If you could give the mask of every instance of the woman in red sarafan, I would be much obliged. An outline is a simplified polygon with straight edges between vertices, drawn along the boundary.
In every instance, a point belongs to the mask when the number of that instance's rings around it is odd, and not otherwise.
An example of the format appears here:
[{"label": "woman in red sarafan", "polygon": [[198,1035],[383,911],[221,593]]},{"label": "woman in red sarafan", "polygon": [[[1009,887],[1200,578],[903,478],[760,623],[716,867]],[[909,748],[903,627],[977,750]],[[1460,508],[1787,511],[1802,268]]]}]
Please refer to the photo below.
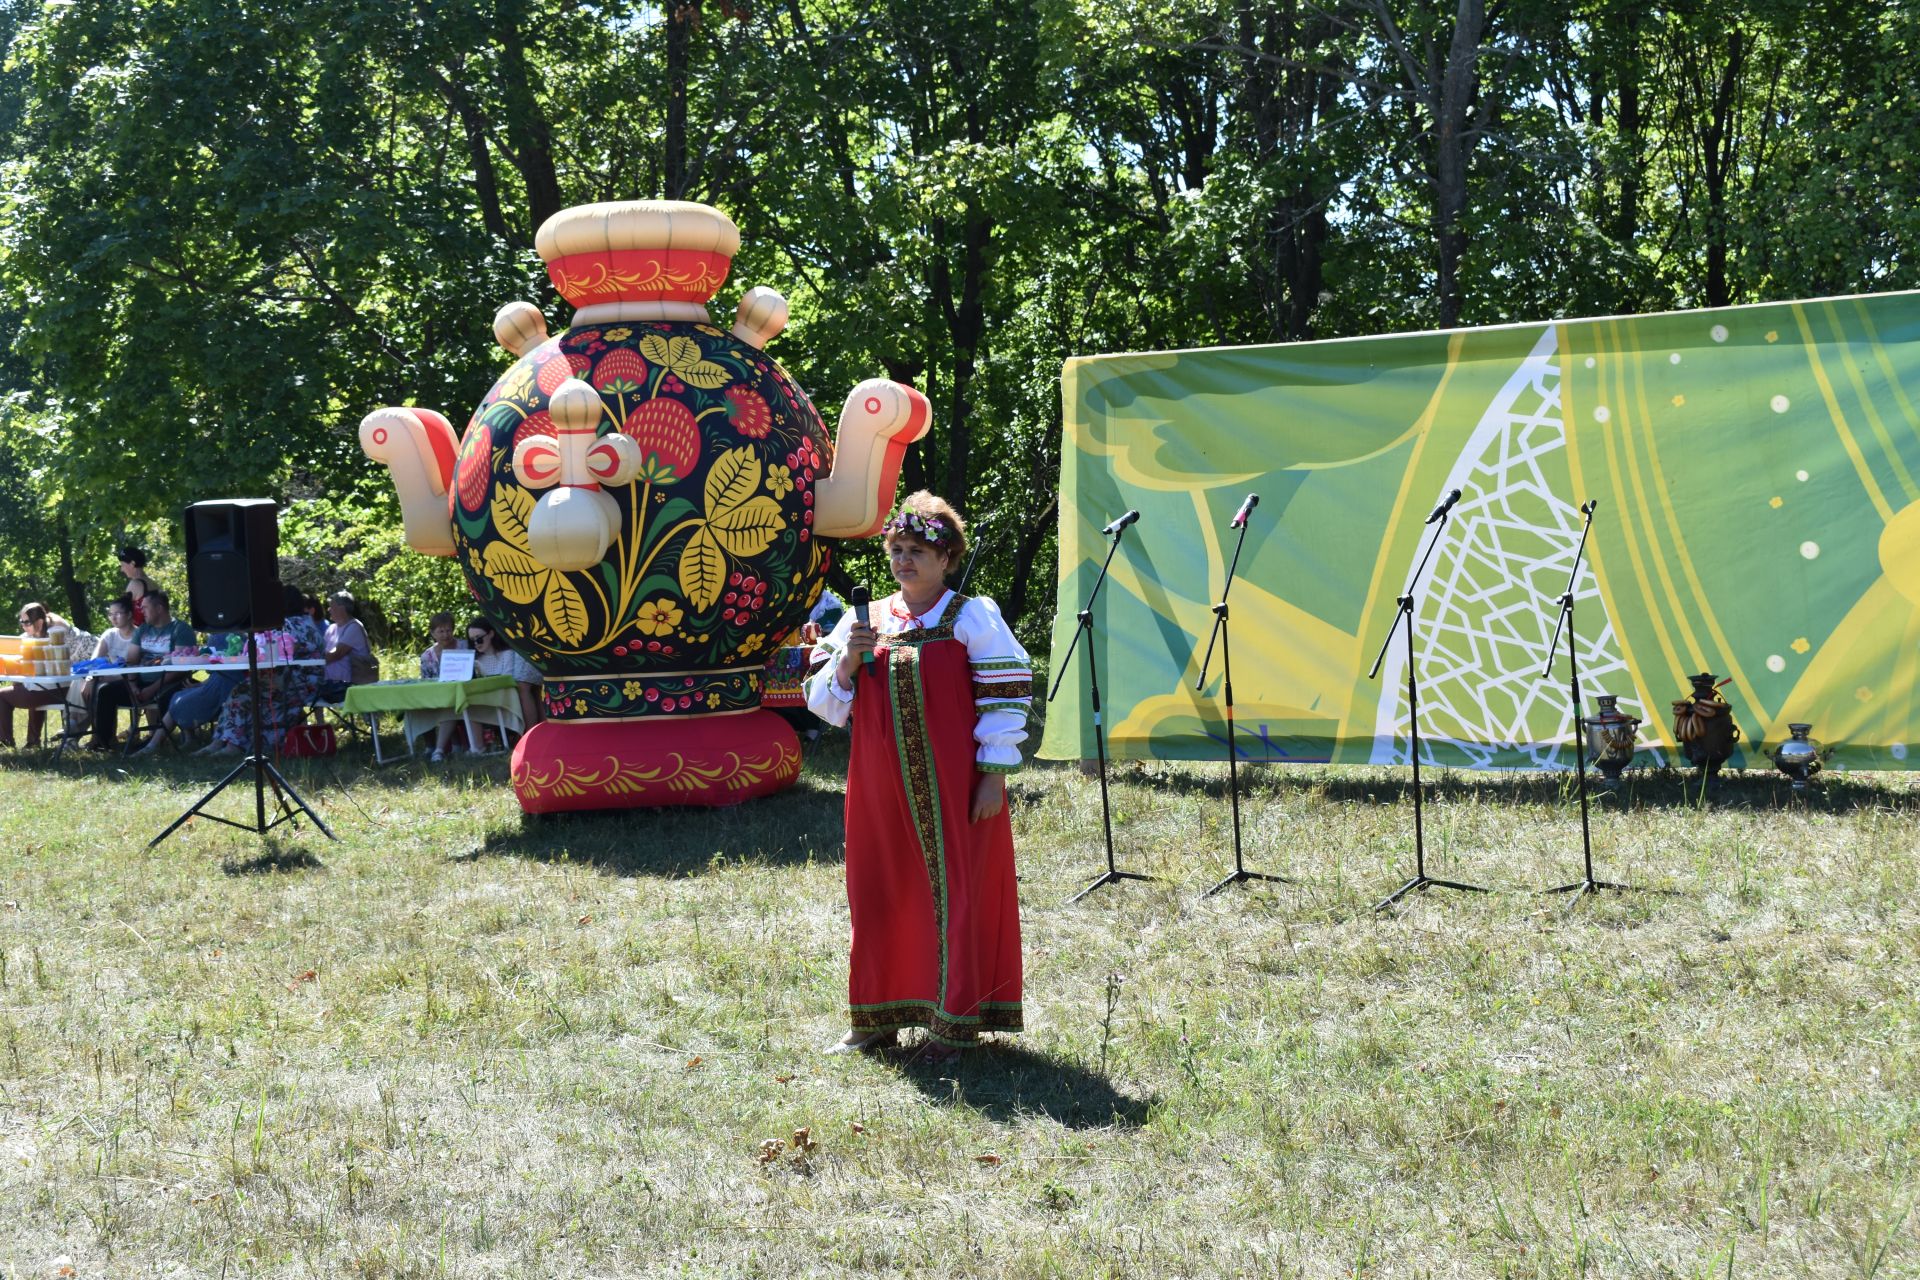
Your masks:
[{"label": "woman in red sarafan", "polygon": [[1032,690],[1030,660],[990,599],[963,597],[947,587],[947,578],[965,562],[963,522],[946,502],[923,491],[908,497],[883,528],[897,593],[872,605],[870,627],[848,612],[814,650],[815,669],[805,685],[809,708],[829,723],[853,726],[845,815],[847,886],[852,918],[849,1034],[828,1051],[872,1051],[893,1046],[902,1028],[925,1028],[932,1054],[970,1047],[982,1031],[1021,1031],[1021,956],[1013,845],[1004,778],[1019,766]]}]

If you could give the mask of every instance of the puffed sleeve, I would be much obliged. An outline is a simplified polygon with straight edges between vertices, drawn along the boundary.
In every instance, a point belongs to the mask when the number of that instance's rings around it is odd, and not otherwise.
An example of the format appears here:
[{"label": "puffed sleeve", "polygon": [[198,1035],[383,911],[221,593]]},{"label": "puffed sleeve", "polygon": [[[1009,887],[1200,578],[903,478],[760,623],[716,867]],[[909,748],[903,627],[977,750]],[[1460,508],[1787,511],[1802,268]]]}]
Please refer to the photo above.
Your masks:
[{"label": "puffed sleeve", "polygon": [[803,685],[807,707],[826,723],[844,727],[851,717],[852,692],[840,688],[835,675],[839,661],[846,651],[854,616],[849,611],[842,615],[831,631],[815,644],[811,653],[812,670]]},{"label": "puffed sleeve", "polygon": [[1025,740],[1032,695],[1031,660],[1008,626],[992,599],[974,597],[965,603],[955,624],[955,635],[965,646],[969,655],[976,712],[976,766],[983,772],[1012,773],[1021,766],[1020,744]]}]

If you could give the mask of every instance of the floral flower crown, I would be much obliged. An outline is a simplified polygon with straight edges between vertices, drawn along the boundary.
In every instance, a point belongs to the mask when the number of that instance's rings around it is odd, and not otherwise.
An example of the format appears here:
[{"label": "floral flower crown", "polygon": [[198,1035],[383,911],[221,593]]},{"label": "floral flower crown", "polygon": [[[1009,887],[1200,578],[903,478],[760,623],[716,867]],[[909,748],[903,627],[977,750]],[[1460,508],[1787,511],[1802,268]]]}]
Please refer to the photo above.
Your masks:
[{"label": "floral flower crown", "polygon": [[937,547],[950,540],[953,532],[948,523],[938,516],[927,516],[911,510],[901,509],[888,519],[882,530],[883,537],[899,534],[912,534]]}]

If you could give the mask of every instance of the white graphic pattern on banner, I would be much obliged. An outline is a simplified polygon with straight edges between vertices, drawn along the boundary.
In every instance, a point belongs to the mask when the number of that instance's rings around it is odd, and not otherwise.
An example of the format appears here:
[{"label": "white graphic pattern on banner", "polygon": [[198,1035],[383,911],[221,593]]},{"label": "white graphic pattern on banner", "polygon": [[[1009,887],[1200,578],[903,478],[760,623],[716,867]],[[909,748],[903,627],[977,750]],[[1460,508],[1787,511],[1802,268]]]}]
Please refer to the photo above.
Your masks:
[{"label": "white graphic pattern on banner", "polygon": [[[1551,679],[1542,676],[1584,521],[1578,506],[1586,495],[1562,494],[1549,483],[1543,464],[1566,447],[1555,328],[1547,326],[1526,360],[1495,396],[1448,475],[1442,494],[1457,487],[1463,494],[1416,589],[1416,670],[1419,686],[1422,763],[1439,763],[1436,750],[1444,747],[1446,761],[1472,768],[1492,768],[1497,752],[1524,751],[1524,768],[1574,768],[1575,759],[1564,647]],[[1574,588],[1582,688],[1591,713],[1596,692],[1618,693],[1622,712],[1644,718],[1591,568],[1591,545]],[[1409,764],[1411,744],[1404,641],[1397,637],[1379,674],[1383,687],[1371,756],[1376,764]],[[1643,729],[1642,762],[1655,760]]]}]

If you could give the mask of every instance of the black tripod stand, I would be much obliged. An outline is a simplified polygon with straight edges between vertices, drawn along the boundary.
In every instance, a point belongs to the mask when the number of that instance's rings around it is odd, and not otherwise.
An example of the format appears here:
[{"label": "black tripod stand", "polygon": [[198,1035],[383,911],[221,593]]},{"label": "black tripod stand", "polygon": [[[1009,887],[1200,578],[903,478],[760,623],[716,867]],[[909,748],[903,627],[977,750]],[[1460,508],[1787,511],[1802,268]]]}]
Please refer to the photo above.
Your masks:
[{"label": "black tripod stand", "polygon": [[[253,770],[256,814],[253,824],[238,822],[209,813],[202,814],[208,819],[261,835],[284,822],[297,820],[295,805],[328,839],[338,839],[279,771],[264,752],[261,735],[260,680],[256,638],[249,627],[247,642],[251,723],[251,752],[218,783],[149,843],[148,849],[155,847],[194,816],[246,771]],[[266,818],[265,789],[270,783],[281,813],[271,822]]]},{"label": "black tripod stand", "polygon": [[1223,688],[1228,750],[1234,862],[1234,871],[1207,890],[1203,896],[1212,896],[1235,884],[1253,880],[1291,884],[1289,877],[1249,871],[1243,866],[1242,835],[1237,777],[1237,742],[1230,651],[1228,594],[1234,581],[1238,563],[1245,541],[1250,514],[1258,502],[1258,494],[1249,494],[1232,523],[1239,529],[1239,536],[1219,602],[1211,608],[1215,621],[1195,689],[1199,693],[1204,687],[1215,642],[1219,643],[1223,661]]},{"label": "black tripod stand", "polygon": [[1078,629],[1061,663],[1048,697],[1049,705],[1058,694],[1075,648],[1084,639],[1092,715],[1098,765],[1107,869],[1068,901],[1069,905],[1104,885],[1126,880],[1150,881],[1156,877],[1116,869],[1114,854],[1100,690],[1092,633],[1092,609],[1107,576],[1109,567],[1122,539],[1126,526],[1138,517],[1138,512],[1130,512],[1105,528],[1113,540],[1097,579],[1077,617]]},{"label": "black tripod stand", "polygon": [[1594,876],[1590,832],[1588,779],[1584,755],[1586,723],[1580,682],[1574,616],[1575,587],[1598,501],[1589,499],[1580,509],[1586,519],[1565,592],[1559,599],[1560,614],[1542,679],[1551,679],[1553,662],[1562,632],[1567,636],[1570,671],[1569,694],[1572,708],[1583,850],[1583,879],[1541,891],[1547,893],[1571,892],[1574,896],[1568,905],[1570,911],[1586,893],[1602,890],[1629,891],[1638,886],[1596,880]]},{"label": "black tripod stand", "polygon": [[1403,625],[1405,635],[1413,791],[1416,865],[1413,877],[1374,906],[1375,911],[1384,910],[1409,893],[1438,887],[1467,892],[1487,892],[1484,887],[1431,877],[1426,874],[1424,858],[1423,797],[1420,779],[1420,737],[1417,692],[1417,676],[1414,647],[1414,618],[1415,588],[1426,565],[1444,532],[1450,511],[1462,494],[1456,488],[1429,518],[1428,523],[1437,525],[1409,579],[1404,593],[1397,600],[1398,612],[1367,678],[1376,679],[1392,642],[1395,630]]}]

